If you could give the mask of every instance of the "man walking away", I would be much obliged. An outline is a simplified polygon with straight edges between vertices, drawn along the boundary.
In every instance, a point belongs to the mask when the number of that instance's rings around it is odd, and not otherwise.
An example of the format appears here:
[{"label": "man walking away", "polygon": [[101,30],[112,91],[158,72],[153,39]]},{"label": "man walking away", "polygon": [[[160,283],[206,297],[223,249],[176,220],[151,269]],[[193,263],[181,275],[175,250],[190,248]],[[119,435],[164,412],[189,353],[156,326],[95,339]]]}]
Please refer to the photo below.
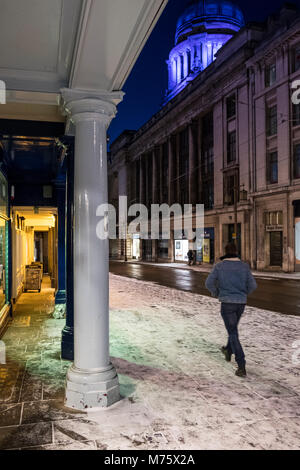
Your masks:
[{"label": "man walking away", "polygon": [[206,283],[206,288],[210,291],[213,296],[218,298],[221,303],[221,314],[228,333],[228,341],[227,346],[221,348],[225,358],[230,363],[232,354],[234,354],[238,367],[235,375],[242,377],[246,377],[246,364],[244,351],[239,340],[238,329],[238,325],[245,308],[247,301],[247,295],[251,294],[257,287],[256,281],[253,277],[248,264],[242,262],[237,254],[237,249],[234,243],[229,243],[225,249],[225,256],[221,257],[221,262],[215,265],[214,269],[208,277]]}]

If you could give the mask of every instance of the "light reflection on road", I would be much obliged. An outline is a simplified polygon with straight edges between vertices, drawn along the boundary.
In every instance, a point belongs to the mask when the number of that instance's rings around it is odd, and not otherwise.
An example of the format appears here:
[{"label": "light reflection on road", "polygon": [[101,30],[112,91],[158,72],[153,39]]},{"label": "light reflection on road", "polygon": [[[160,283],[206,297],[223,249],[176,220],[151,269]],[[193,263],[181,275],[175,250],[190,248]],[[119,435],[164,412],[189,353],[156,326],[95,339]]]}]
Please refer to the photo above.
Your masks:
[{"label": "light reflection on road", "polygon": [[[112,261],[110,264],[110,271],[115,274],[155,283],[180,290],[208,296],[209,294],[205,287],[205,282],[207,274],[186,269],[156,266],[152,264],[145,264],[116,262]],[[249,297],[248,305],[291,315],[300,315],[300,281],[292,280],[263,278],[257,278],[258,290]]]}]

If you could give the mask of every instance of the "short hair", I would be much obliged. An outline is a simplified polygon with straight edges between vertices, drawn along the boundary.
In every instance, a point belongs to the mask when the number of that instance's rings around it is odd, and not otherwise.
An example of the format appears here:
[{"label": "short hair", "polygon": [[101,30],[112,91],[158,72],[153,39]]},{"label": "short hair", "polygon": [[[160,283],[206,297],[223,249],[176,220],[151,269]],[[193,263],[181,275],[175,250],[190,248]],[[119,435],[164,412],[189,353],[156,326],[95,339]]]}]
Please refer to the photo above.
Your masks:
[{"label": "short hair", "polygon": [[225,254],[228,255],[237,255],[237,248],[235,244],[236,243],[230,243],[226,245],[225,250]]}]

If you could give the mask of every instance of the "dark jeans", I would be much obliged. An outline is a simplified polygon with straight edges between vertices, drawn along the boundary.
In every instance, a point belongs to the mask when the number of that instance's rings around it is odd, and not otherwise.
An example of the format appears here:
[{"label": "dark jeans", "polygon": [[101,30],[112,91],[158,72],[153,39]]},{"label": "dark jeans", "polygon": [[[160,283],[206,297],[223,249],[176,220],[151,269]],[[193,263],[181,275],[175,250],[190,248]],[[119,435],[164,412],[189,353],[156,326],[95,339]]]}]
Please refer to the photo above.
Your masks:
[{"label": "dark jeans", "polygon": [[228,334],[228,343],[226,348],[230,353],[235,355],[236,361],[239,367],[244,367],[246,363],[245,359],[245,355],[243,349],[239,340],[238,329],[238,325],[245,308],[245,304],[225,303],[221,303],[221,314],[225,324]]}]

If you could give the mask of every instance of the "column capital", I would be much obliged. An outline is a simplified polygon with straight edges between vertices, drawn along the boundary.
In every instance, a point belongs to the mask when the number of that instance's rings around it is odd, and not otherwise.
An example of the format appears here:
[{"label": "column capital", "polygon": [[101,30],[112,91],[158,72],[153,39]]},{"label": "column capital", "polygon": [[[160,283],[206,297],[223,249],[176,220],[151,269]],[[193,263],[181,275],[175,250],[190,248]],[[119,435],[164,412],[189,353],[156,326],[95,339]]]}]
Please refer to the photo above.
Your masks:
[{"label": "column capital", "polygon": [[123,100],[124,94],[122,91],[113,92],[101,91],[97,92],[64,88],[65,89],[61,89],[61,105],[65,113],[72,122],[75,123],[82,121],[93,121],[98,120],[105,123],[108,126],[117,113],[117,105]]}]

